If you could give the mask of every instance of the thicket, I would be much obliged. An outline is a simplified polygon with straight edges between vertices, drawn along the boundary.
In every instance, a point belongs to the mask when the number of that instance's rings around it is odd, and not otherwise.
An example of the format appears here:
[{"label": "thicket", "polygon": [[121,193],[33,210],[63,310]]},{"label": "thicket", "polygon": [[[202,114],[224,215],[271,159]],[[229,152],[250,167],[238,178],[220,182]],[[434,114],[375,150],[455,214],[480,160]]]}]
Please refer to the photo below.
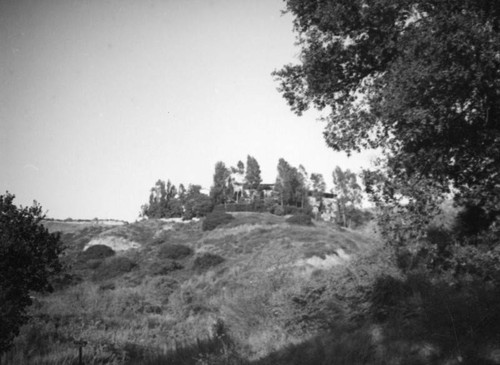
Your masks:
[{"label": "thicket", "polygon": [[235,218],[231,215],[223,212],[217,211],[214,212],[209,214],[204,218],[204,219],[202,223],[202,230],[204,231],[208,231],[212,230],[233,220]]},{"label": "thicket", "polygon": [[160,248],[158,254],[159,257],[165,259],[170,259],[175,260],[182,259],[189,256],[193,254],[193,250],[189,247],[185,245],[179,244],[163,244]]},{"label": "thicket", "polygon": [[99,281],[108,280],[124,274],[129,272],[137,266],[136,263],[129,258],[124,256],[113,256],[99,263],[94,272],[91,278],[95,281]]},{"label": "thicket", "polygon": [[210,253],[204,253],[199,256],[196,257],[193,263],[193,268],[197,273],[203,272],[212,268],[219,265],[225,261],[224,258],[218,255]]}]

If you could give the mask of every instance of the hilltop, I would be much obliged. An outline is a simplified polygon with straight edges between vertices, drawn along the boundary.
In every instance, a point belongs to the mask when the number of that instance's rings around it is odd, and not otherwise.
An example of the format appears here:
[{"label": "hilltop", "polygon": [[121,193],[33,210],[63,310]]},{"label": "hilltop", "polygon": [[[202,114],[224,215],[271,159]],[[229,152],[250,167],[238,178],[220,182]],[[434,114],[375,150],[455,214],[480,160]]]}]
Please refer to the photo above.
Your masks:
[{"label": "hilltop", "polygon": [[326,317],[332,320],[344,309],[333,305],[336,295],[331,286],[335,284],[331,276],[344,271],[359,256],[379,247],[378,239],[324,222],[315,222],[311,227],[287,223],[287,218],[265,213],[242,213],[232,213],[235,219],[211,231],[202,231],[202,221],[183,222],[153,219],[127,224],[110,225],[93,223],[45,222],[50,231],[59,231],[67,248],[64,262],[71,268],[68,274],[57,281],[57,289],[52,295],[38,297],[31,313],[35,319],[23,330],[37,329],[35,342],[26,334],[19,337],[16,343],[18,361],[27,362],[22,350],[30,347],[33,363],[68,363],[75,355],[72,339],[83,339],[89,343],[83,352],[95,363],[142,363],[148,355],[165,356],[204,342],[211,343],[217,336],[217,328],[223,327],[242,358],[254,361],[310,337],[327,326]]}]

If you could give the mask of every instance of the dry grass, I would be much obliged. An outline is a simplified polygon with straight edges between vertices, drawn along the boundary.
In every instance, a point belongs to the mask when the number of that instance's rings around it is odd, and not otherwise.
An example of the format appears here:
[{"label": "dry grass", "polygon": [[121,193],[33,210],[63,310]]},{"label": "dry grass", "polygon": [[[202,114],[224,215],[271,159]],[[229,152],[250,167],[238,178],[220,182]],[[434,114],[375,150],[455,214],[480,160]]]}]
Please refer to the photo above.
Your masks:
[{"label": "dry grass", "polygon": [[[93,274],[89,268],[78,273],[83,276],[83,282],[39,299],[39,306],[32,312],[37,320],[24,328],[6,364],[15,364],[14,358],[30,353],[21,363],[40,363],[71,364],[74,360],[75,349],[71,344],[71,338],[80,338],[88,341],[86,363],[115,363],[122,363],[144,353],[165,354],[181,344],[185,347],[194,346],[199,340],[214,337],[214,325],[220,321],[224,323],[238,353],[249,360],[262,358],[311,338],[327,316],[336,311],[332,306],[336,283],[331,276],[343,277],[345,269],[356,265],[349,259],[373,244],[370,238],[348,230],[339,230],[330,225],[316,222],[314,227],[287,225],[285,218],[264,213],[232,213],[236,218],[224,227],[208,232],[201,232],[201,223],[173,224],[151,220],[95,232],[98,237],[119,237],[141,243],[141,247],[121,253],[116,257],[136,264],[132,271],[115,269],[105,282],[94,283],[89,280]],[[196,253],[178,259],[180,264],[173,270],[157,272],[151,268],[170,264],[157,255],[162,246],[181,244],[191,249]],[[196,269],[195,259],[207,254],[219,255],[225,261],[201,271]],[[36,341],[30,343],[30,332],[48,340],[38,346]],[[85,244],[80,235],[77,244],[80,251]],[[339,259],[334,265],[324,264],[334,257]],[[87,232],[85,238],[89,240],[95,237]],[[79,251],[74,247],[69,256]]]}]

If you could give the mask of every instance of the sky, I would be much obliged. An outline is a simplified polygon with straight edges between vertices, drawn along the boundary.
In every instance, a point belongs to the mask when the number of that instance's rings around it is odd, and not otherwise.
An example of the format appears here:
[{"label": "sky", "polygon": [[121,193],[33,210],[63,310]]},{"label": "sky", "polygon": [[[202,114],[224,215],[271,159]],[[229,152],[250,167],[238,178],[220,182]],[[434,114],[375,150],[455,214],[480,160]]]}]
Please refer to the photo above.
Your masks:
[{"label": "sky", "polygon": [[374,154],[369,152],[349,158],[327,147],[322,135],[324,125],[317,120],[320,113],[311,110],[300,117],[292,113],[279,92],[271,72],[289,63],[298,63],[299,49],[295,44],[291,15],[282,13],[284,1],[273,0],[0,0],[0,195],[8,191],[16,196],[15,205],[29,206],[35,199],[50,218],[137,220],[141,205],[148,201],[149,190],[159,178],[176,184],[199,184],[208,189],[212,183],[215,163],[222,160],[227,166],[235,166],[240,159],[246,163],[247,154],[255,157],[260,165],[264,182],[272,183],[276,179],[278,159],[283,158],[293,166],[303,165],[309,173],[322,173],[331,188],[331,174],[336,165],[356,171],[367,166]]}]

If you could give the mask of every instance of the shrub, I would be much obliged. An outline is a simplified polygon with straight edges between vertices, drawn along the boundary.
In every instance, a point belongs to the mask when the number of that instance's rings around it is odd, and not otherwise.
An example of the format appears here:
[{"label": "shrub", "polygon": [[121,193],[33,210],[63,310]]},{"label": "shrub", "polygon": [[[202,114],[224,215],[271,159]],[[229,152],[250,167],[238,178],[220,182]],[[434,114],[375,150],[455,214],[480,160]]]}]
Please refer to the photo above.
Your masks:
[{"label": "shrub", "polygon": [[193,266],[194,270],[198,272],[202,272],[207,270],[220,264],[225,261],[221,256],[209,253],[205,253],[202,255],[197,257],[194,261]]},{"label": "shrub", "polygon": [[150,271],[151,275],[155,276],[160,275],[166,275],[174,271],[183,269],[183,266],[177,262],[173,260],[168,259],[163,262],[159,263],[155,263],[151,266]]},{"label": "shrub", "polygon": [[112,257],[106,260],[98,267],[94,273],[93,278],[95,281],[111,279],[131,271],[136,265],[133,261],[126,257],[120,256]]},{"label": "shrub", "polygon": [[296,225],[308,226],[312,226],[313,224],[310,216],[305,214],[299,214],[289,217],[285,222]]},{"label": "shrub", "polygon": [[193,250],[187,246],[180,244],[163,244],[160,248],[158,255],[161,258],[176,260],[184,258],[192,254]]},{"label": "shrub", "polygon": [[277,205],[273,205],[270,209],[269,212],[275,215],[281,216],[285,215],[285,211],[283,207],[281,205],[275,204]]},{"label": "shrub", "polygon": [[208,215],[207,215],[202,224],[202,229],[203,231],[207,231],[212,230],[219,226],[227,223],[234,219],[235,218],[231,215],[223,212],[215,211]]},{"label": "shrub", "polygon": [[92,246],[91,246],[81,253],[81,258],[85,260],[86,261],[90,260],[105,259],[105,258],[113,256],[116,252],[108,246],[104,245],[94,245]]}]

